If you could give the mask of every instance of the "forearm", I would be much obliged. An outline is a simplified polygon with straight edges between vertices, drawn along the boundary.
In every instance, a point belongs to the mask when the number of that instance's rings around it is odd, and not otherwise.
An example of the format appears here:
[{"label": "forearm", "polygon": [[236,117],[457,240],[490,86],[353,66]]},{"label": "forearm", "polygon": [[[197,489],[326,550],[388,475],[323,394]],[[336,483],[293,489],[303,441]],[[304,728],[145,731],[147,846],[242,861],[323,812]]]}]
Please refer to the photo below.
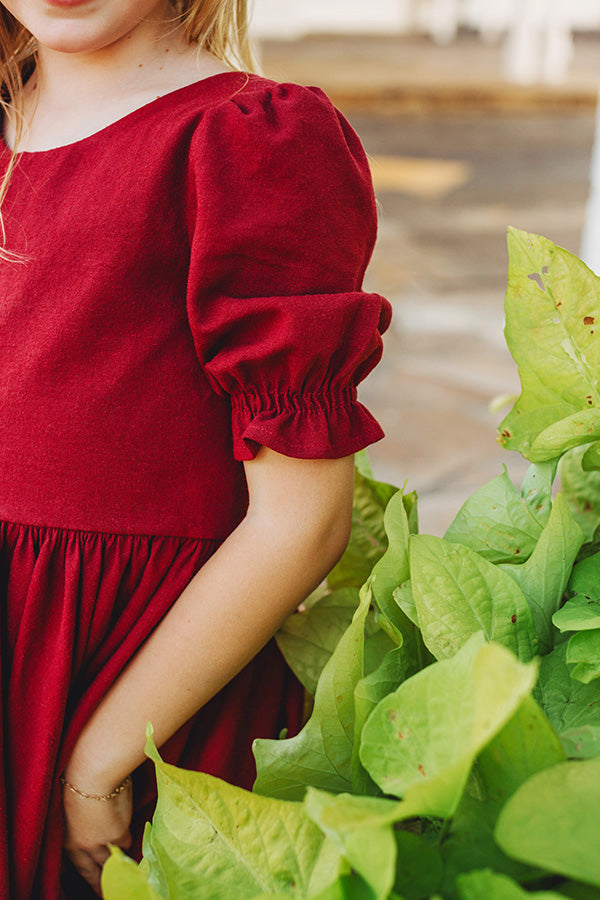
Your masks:
[{"label": "forearm", "polygon": [[142,761],[146,722],[152,721],[159,746],[213,696],[260,650],[290,613],[324,577],[340,555],[345,538],[327,517],[315,527],[314,516],[303,521],[290,505],[289,512],[270,516],[250,514],[195,576],[170,611],[108,693],[82,733],[65,773],[67,778],[85,790],[109,791]]}]

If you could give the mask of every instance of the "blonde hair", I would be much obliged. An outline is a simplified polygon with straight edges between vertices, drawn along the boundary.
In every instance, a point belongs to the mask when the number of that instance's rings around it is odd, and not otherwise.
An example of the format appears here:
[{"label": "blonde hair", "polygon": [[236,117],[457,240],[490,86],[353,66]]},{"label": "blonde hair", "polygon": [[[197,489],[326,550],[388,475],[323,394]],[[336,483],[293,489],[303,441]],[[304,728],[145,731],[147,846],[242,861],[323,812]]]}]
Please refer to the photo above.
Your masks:
[{"label": "blonde hair", "polygon": [[250,71],[255,70],[256,65],[248,34],[248,0],[182,0],[178,5],[178,13],[184,28],[184,32],[189,42],[209,52],[222,61],[230,65]]},{"label": "blonde hair", "polygon": [[[205,50],[229,66],[253,72],[256,66],[248,34],[248,0],[169,0],[174,9],[173,23],[182,25],[184,35],[190,44],[195,44],[199,50]],[[22,261],[22,257],[18,257],[6,249],[6,234],[1,209],[17,159],[24,128],[23,111],[23,98],[24,84],[36,63],[36,42],[33,36],[4,6],[0,5],[0,107],[5,116],[9,114],[13,117],[15,125],[15,136],[14,145],[7,169],[0,183],[0,258]]]}]

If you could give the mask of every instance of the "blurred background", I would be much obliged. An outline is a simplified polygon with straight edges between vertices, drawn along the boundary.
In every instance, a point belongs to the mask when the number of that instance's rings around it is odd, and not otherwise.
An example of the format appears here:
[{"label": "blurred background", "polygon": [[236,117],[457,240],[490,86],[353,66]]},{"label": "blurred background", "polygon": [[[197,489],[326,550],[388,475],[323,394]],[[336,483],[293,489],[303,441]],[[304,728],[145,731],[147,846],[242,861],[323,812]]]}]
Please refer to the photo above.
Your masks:
[{"label": "blurred background", "polygon": [[359,395],[380,420],[388,436],[370,450],[376,477],[419,492],[421,531],[441,536],[467,496],[507,467],[518,484],[527,466],[517,454],[504,452],[496,442],[496,427],[509,407],[490,406],[495,397],[519,393],[518,374],[503,339],[503,303],[507,272],[506,229],[508,224],[543,235],[584,258],[595,271],[600,271],[600,139],[595,141],[600,61],[600,0],[339,0],[255,0],[254,32],[264,74],[279,80],[321,85],[358,131],[369,154],[380,211],[379,238],[364,288],[387,295],[394,307],[394,322],[386,337],[384,362],[366,382]]}]

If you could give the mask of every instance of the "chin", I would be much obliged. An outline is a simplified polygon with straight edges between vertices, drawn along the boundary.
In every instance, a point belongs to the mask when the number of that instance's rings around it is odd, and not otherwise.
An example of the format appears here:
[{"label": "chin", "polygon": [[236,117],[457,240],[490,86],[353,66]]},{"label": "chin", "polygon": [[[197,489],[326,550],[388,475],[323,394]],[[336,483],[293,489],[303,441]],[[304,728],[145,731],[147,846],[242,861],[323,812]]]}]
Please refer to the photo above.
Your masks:
[{"label": "chin", "polygon": [[107,47],[121,36],[108,33],[103,29],[80,23],[70,22],[39,30],[35,36],[39,44],[52,51],[66,54],[90,53]]},{"label": "chin", "polygon": [[155,10],[162,7],[161,0],[70,0],[63,3],[44,0],[7,0],[1,4],[33,34],[39,45],[56,52],[73,53],[90,53],[104,48],[125,38],[153,15]]}]

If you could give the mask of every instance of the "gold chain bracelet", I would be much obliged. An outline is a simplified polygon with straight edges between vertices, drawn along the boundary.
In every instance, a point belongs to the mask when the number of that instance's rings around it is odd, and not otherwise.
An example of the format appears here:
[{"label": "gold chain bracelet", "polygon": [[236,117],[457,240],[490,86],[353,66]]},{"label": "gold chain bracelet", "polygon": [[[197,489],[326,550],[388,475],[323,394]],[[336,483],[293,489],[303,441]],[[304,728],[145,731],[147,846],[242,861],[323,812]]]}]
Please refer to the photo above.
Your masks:
[{"label": "gold chain bracelet", "polygon": [[92,794],[82,791],[72,784],[61,774],[60,779],[61,784],[79,796],[85,799],[89,799],[101,801],[108,801],[113,799],[126,790],[131,785],[131,775],[128,776],[110,793],[102,795],[98,794]]}]

